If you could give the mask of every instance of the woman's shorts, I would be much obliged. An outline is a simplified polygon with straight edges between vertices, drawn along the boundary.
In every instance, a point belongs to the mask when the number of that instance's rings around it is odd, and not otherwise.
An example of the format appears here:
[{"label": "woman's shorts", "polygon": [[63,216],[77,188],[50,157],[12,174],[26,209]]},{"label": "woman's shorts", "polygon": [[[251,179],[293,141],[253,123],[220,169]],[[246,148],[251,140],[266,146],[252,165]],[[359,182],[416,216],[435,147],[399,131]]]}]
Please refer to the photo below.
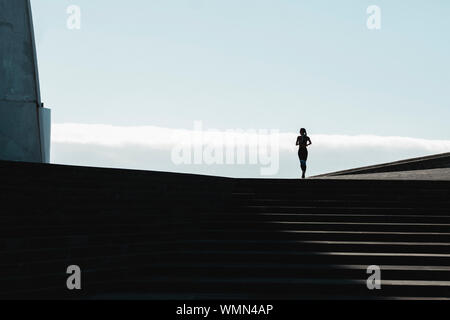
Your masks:
[{"label": "woman's shorts", "polygon": [[305,147],[305,149],[299,149],[298,154],[299,159],[302,160],[307,161],[308,155],[308,151]]}]

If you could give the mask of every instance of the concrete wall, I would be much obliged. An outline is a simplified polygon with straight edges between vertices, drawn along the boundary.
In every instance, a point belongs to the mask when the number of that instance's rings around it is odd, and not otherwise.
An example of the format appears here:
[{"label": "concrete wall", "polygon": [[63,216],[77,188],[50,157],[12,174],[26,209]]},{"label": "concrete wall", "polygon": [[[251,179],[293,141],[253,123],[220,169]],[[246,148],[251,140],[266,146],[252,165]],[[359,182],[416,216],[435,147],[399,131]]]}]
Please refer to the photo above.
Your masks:
[{"label": "concrete wall", "polygon": [[47,163],[51,162],[50,161],[51,137],[51,110],[46,108],[39,108],[40,135],[41,145],[42,162]]},{"label": "concrete wall", "polygon": [[[46,131],[49,131],[49,123],[40,123],[41,103],[33,25],[29,0],[0,0],[0,127],[0,159],[20,161],[45,162],[45,148],[41,139]],[[44,118],[49,120],[48,116]]]}]

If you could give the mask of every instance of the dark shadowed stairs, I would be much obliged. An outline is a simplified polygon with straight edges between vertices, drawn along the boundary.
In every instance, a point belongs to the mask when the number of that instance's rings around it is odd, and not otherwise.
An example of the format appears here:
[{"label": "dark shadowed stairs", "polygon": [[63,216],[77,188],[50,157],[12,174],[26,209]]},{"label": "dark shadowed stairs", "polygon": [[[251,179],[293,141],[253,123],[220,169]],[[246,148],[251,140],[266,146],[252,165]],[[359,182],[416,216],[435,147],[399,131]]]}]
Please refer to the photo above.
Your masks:
[{"label": "dark shadowed stairs", "polygon": [[[297,180],[251,180],[126,170],[119,170],[6,162],[0,162],[1,183],[0,188],[0,298],[48,299],[53,298],[90,299],[305,299],[450,298],[450,181],[340,180],[327,179]],[[82,272],[82,291],[66,290],[66,268],[70,265],[80,265]],[[366,285],[368,265],[381,266],[382,290],[369,290]]]}]

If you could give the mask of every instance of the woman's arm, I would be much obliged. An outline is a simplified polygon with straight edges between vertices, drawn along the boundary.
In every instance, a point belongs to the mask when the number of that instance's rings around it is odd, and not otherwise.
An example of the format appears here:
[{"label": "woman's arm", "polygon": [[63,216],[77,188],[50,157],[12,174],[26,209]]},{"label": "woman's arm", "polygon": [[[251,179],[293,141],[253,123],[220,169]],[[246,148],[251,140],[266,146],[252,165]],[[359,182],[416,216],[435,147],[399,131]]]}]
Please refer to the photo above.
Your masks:
[{"label": "woman's arm", "polygon": [[301,137],[297,137],[296,146],[298,146],[300,144],[299,139]]},{"label": "woman's arm", "polygon": [[308,146],[312,144],[311,140],[308,136]]}]

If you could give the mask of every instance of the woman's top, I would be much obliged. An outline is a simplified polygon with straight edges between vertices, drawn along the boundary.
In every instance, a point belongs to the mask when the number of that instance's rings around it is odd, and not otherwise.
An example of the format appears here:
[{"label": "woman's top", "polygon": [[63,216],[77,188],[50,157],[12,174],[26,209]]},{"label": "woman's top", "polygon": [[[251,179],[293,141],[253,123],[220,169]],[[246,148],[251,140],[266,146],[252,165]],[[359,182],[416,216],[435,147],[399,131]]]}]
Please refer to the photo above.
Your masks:
[{"label": "woman's top", "polygon": [[297,141],[298,146],[299,144],[299,149],[306,149],[308,141],[311,145],[311,141],[309,137],[305,135],[306,136],[298,136]]}]

